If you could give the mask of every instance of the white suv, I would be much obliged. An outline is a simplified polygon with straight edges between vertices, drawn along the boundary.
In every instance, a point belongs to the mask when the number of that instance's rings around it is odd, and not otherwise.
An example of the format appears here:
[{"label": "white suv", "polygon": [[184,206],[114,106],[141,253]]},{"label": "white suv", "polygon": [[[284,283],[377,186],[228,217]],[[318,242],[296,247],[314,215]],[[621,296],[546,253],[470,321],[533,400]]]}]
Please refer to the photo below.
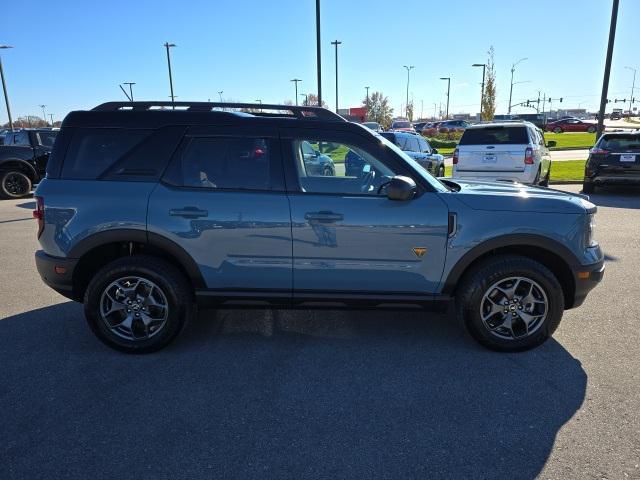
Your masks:
[{"label": "white suv", "polygon": [[522,183],[547,186],[549,181],[551,160],[548,148],[556,144],[552,141],[545,145],[543,132],[532,123],[523,121],[476,124],[466,129],[454,153],[452,178],[496,181],[500,180],[515,181]]}]

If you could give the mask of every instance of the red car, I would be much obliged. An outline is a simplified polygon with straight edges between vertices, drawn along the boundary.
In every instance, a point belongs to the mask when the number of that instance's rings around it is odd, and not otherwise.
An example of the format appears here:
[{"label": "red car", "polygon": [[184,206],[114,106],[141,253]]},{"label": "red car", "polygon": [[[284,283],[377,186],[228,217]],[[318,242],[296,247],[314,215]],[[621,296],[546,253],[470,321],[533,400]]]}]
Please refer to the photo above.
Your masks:
[{"label": "red car", "polygon": [[587,122],[574,118],[567,118],[552,122],[548,123],[546,126],[546,131],[557,133],[570,132],[585,132],[594,133],[596,130],[596,125],[593,123]]}]

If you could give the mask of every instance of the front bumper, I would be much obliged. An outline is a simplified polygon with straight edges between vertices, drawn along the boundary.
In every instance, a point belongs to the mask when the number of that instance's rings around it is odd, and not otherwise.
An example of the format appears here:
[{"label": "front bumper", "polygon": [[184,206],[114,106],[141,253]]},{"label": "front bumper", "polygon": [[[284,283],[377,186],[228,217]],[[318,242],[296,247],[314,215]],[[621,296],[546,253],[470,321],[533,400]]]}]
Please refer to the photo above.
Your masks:
[{"label": "front bumper", "polygon": [[574,300],[572,305],[565,306],[568,309],[580,306],[585,300],[587,295],[602,279],[604,274],[605,266],[604,259],[598,262],[590,265],[574,267],[572,270],[575,284]]},{"label": "front bumper", "polygon": [[62,295],[73,300],[78,300],[74,294],[73,281],[73,274],[79,259],[60,258],[48,255],[42,249],[35,252],[35,260],[37,269],[44,283]]}]

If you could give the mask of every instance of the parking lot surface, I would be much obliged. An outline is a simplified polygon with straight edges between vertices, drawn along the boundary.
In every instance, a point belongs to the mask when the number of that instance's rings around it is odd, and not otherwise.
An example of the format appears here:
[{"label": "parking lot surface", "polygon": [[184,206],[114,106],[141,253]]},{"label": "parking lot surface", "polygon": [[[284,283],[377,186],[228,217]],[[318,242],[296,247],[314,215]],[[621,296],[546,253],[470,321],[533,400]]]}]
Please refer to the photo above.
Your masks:
[{"label": "parking lot surface", "polygon": [[[74,478],[297,478],[625,478],[640,478],[640,279],[640,190],[610,190],[591,196],[599,208],[596,235],[608,259],[605,278],[580,308],[566,312],[555,338],[533,351],[505,355],[484,350],[462,332],[447,315],[398,312],[271,311],[204,311],[168,349],[147,356],[123,355],[104,346],[89,332],[81,307],[45,287],[34,268],[33,253],[37,248],[32,199],[0,202],[0,247],[3,279],[0,283],[0,479]],[[578,185],[561,188],[577,192]]]}]

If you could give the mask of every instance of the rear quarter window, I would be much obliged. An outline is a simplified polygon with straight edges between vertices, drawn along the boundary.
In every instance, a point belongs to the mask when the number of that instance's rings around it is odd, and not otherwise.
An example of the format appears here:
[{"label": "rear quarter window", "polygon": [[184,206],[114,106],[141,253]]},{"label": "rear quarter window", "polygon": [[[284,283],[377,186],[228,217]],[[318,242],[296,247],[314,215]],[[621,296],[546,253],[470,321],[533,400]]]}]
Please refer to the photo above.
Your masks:
[{"label": "rear quarter window", "polygon": [[507,127],[501,126],[496,127],[472,128],[466,130],[460,140],[459,145],[486,145],[519,144],[528,144],[529,140],[526,127],[522,126]]}]

